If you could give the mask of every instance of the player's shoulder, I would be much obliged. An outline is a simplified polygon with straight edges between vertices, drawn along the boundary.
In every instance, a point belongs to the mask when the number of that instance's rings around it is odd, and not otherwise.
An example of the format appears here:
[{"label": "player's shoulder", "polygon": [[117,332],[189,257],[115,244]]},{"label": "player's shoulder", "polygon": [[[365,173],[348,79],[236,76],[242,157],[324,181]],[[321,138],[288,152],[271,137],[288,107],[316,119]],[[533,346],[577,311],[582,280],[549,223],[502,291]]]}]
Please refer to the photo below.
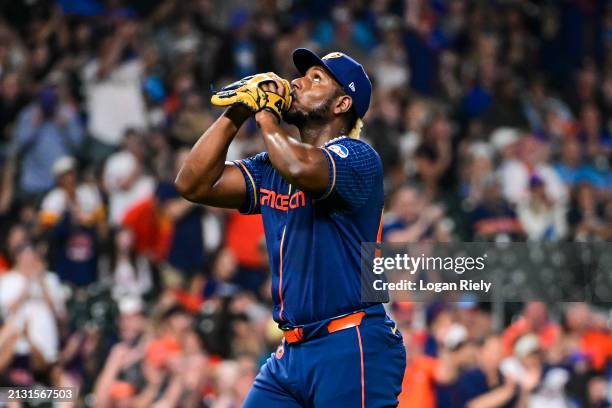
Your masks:
[{"label": "player's shoulder", "polygon": [[238,165],[243,164],[249,166],[254,166],[271,165],[271,161],[267,152],[261,152],[252,156],[237,160],[232,161],[233,164]]},{"label": "player's shoulder", "polygon": [[329,141],[324,145],[325,149],[332,153],[337,157],[341,159],[347,159],[351,158],[356,159],[369,159],[374,160],[374,162],[382,166],[382,163],[380,157],[374,148],[369,144],[364,141],[343,136]]}]

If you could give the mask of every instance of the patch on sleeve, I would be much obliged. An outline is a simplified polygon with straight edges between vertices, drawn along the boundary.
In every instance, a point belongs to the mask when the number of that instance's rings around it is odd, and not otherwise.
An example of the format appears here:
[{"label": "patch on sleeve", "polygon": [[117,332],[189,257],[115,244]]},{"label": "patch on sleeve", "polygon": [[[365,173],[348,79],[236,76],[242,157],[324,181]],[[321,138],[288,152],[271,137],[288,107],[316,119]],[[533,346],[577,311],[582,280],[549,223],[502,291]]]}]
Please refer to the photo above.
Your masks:
[{"label": "patch on sleeve", "polygon": [[337,155],[342,158],[346,158],[349,154],[348,150],[345,146],[341,145],[330,145],[332,146],[328,146],[328,149],[333,152]]}]

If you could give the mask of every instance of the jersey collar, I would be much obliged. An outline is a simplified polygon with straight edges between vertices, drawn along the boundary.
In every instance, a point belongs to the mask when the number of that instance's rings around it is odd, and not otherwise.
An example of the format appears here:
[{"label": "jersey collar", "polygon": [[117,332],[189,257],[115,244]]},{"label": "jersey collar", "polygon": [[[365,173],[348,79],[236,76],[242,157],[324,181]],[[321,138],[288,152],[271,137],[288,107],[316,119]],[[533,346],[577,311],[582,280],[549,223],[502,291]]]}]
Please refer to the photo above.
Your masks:
[{"label": "jersey collar", "polygon": [[337,137],[328,141],[323,145],[320,147],[325,147],[340,140],[347,138],[347,136],[340,136],[338,137]]}]

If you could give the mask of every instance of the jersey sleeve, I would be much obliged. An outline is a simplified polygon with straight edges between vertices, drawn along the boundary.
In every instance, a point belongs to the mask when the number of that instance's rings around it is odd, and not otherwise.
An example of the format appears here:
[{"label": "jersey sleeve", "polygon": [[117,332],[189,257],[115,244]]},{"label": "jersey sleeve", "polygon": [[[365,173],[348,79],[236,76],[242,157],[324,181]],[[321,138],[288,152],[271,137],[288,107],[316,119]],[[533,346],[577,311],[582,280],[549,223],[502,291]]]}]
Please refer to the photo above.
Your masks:
[{"label": "jersey sleeve", "polygon": [[373,148],[364,142],[352,139],[344,139],[323,147],[322,148],[328,163],[329,172],[328,187],[318,200],[322,200],[334,197],[339,197],[347,205],[350,210],[357,210],[366,202],[378,180],[382,178],[382,166],[381,159]]},{"label": "jersey sleeve", "polygon": [[247,194],[246,195],[244,205],[238,210],[243,214],[260,214],[261,210],[259,202],[259,191],[264,171],[270,164],[267,152],[263,152],[254,156],[244,159],[231,162],[242,172],[245,180]]}]

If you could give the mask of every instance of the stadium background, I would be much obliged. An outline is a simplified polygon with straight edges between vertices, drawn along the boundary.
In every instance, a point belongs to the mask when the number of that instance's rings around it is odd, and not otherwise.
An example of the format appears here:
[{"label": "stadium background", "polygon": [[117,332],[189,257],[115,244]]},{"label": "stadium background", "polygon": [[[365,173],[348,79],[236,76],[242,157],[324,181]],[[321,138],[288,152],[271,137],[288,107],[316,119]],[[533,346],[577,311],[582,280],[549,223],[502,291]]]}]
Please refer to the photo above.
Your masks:
[{"label": "stadium background", "polygon": [[[391,242],[498,240],[609,241],[612,236],[612,118],[612,3],[601,0],[526,1],[519,0],[221,1],[32,0],[0,3],[0,167],[0,386],[71,385],[81,387],[81,405],[118,406],[149,406],[153,404],[217,407],[239,407],[260,365],[281,339],[270,317],[269,280],[260,218],[186,203],[171,184],[185,152],[220,113],[208,103],[211,89],[255,72],[273,71],[286,78],[296,77],[289,53],[301,45],[322,53],[341,50],[364,64],[375,86],[363,136],[383,157],[387,198],[384,240]],[[510,407],[521,395],[529,406],[609,407],[612,387],[610,303],[506,304],[502,315],[492,315],[492,304],[467,301],[459,303],[397,303],[389,306],[403,333],[409,356],[401,407],[460,407],[495,387]],[[241,130],[229,151],[230,160],[245,157],[264,149],[252,121]]]}]

